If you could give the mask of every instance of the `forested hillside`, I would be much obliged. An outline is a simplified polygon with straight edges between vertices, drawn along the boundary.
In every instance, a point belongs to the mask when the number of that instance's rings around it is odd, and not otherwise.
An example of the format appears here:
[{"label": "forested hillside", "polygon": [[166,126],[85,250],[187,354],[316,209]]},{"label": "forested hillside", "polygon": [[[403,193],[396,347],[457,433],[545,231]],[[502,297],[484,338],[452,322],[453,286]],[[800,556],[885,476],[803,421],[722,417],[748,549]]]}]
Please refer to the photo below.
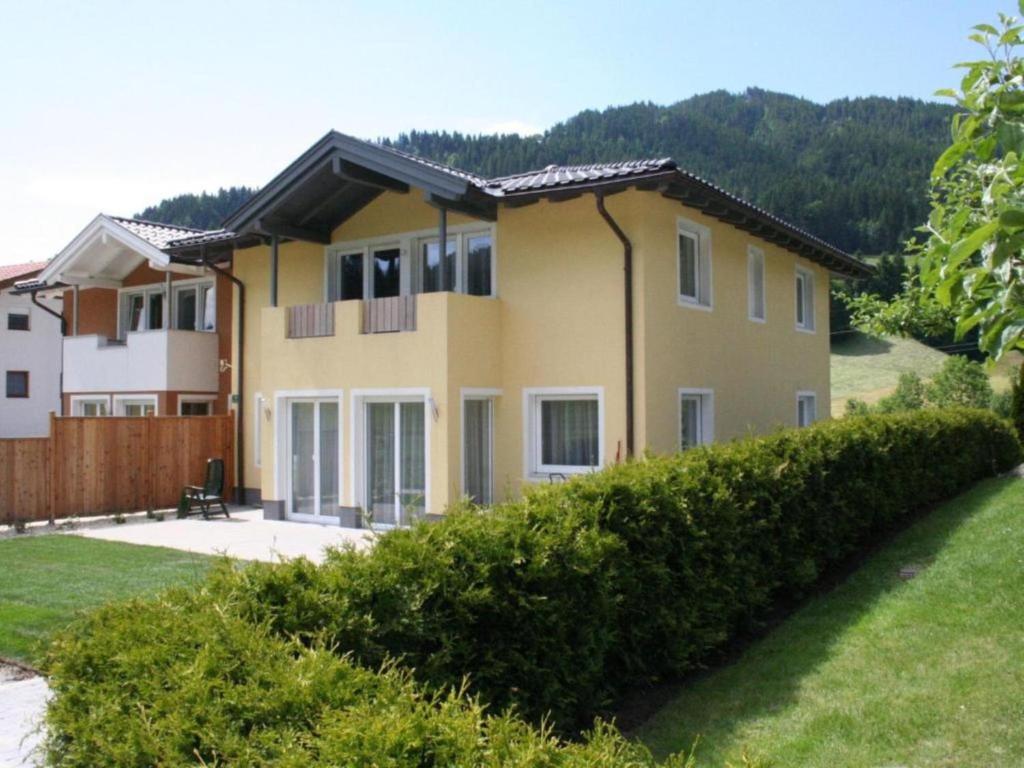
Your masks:
[{"label": "forested hillside", "polygon": [[[696,96],[665,107],[649,103],[584,111],[538,136],[496,135],[469,136],[457,133],[414,131],[383,143],[490,177],[556,164],[572,164],[670,155],[684,167],[850,251],[869,254],[899,250],[903,242],[927,216],[926,186],[930,168],[949,140],[950,107],[912,99],[868,98],[838,100],[822,105],[788,95],[752,89],[738,95],[720,91]],[[213,195],[185,195],[144,210],[143,217],[193,226],[215,226],[252,191],[235,187]]]}]

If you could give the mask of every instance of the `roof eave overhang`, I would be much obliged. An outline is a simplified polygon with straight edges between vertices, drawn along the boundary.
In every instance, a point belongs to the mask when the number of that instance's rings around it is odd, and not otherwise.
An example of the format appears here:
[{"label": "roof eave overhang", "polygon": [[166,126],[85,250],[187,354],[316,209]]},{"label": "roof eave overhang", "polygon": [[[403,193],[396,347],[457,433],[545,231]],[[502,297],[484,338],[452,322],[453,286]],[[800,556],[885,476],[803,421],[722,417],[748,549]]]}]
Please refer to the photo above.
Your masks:
[{"label": "roof eave overhang", "polygon": [[141,261],[147,261],[152,268],[165,269],[170,265],[170,256],[152,244],[120,225],[104,214],[99,214],[59,253],[55,256],[39,274],[38,280],[49,285],[61,282],[68,284],[91,285],[99,287],[117,287],[113,281],[74,270],[75,265],[89,247],[99,238],[110,238],[139,255]]},{"label": "roof eave overhang", "polygon": [[[313,175],[326,169],[353,184],[365,183],[372,188],[373,183],[344,176],[341,168],[343,163],[358,167],[383,179],[423,190],[432,204],[445,204],[454,209],[464,208],[485,215],[495,209],[490,196],[480,193],[469,181],[453,173],[432,167],[387,149],[332,131],[315,144],[223,222],[223,228],[243,235],[250,234],[279,235],[290,237],[287,226],[275,221],[274,210],[296,188]],[[297,239],[305,237],[302,231],[292,231]]]}]

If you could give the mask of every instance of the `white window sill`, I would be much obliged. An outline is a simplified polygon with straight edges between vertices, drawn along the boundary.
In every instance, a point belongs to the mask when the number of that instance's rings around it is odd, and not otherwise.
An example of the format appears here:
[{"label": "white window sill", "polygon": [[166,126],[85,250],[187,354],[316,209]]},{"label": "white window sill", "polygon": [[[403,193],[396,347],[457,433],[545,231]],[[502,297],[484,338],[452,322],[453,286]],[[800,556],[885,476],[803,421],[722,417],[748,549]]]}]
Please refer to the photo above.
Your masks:
[{"label": "white window sill", "polygon": [[682,307],[709,312],[713,309],[712,305],[681,297],[677,297],[677,304]]},{"label": "white window sill", "polygon": [[748,320],[755,323],[760,324],[766,324],[766,318],[761,318],[750,316],[748,316]]},{"label": "white window sill", "polygon": [[815,334],[817,329],[798,325],[796,325],[795,328],[796,331],[807,334]]}]

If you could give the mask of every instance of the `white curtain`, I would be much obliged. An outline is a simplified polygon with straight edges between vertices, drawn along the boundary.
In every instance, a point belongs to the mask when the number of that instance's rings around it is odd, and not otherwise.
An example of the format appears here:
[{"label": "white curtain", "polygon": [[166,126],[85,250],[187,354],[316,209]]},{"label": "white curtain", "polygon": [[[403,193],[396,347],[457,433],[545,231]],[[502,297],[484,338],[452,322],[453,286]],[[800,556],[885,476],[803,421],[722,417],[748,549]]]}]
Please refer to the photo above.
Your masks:
[{"label": "white curtain", "polygon": [[422,515],[425,511],[425,422],[424,415],[425,407],[423,403],[400,403],[400,469],[401,499],[403,522],[408,523],[407,514]]},{"label": "white curtain", "polygon": [[490,467],[491,463],[491,401],[484,399],[466,399],[464,405],[464,442],[465,492],[476,504],[489,504],[492,500],[491,477]]},{"label": "white curtain", "polygon": [[541,401],[542,464],[556,466],[597,466],[599,462],[598,406],[597,400],[581,400],[554,399]]},{"label": "white curtain", "polygon": [[320,430],[319,434],[320,500],[320,514],[334,516],[338,515],[338,453],[339,445],[338,422],[338,403],[325,401],[319,404]]}]

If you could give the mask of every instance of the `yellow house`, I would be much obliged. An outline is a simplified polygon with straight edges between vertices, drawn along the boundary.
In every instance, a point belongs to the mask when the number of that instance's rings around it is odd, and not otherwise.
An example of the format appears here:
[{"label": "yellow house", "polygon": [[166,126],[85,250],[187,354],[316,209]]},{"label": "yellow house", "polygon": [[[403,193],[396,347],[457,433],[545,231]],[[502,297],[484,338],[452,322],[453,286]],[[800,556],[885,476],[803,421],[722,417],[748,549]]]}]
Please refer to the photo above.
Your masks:
[{"label": "yellow house", "polygon": [[663,453],[826,417],[829,398],[828,282],[830,274],[861,276],[870,268],[831,245],[680,169],[670,159],[561,167],[490,180],[332,132],[302,155],[225,222],[225,231],[178,242],[176,258],[231,259],[236,286],[233,387],[240,405],[243,437],[240,462],[248,495],[261,501],[267,517],[346,524],[405,524],[415,517],[437,515],[463,496],[485,504],[516,495],[524,484],[555,481],[651,451]]}]

